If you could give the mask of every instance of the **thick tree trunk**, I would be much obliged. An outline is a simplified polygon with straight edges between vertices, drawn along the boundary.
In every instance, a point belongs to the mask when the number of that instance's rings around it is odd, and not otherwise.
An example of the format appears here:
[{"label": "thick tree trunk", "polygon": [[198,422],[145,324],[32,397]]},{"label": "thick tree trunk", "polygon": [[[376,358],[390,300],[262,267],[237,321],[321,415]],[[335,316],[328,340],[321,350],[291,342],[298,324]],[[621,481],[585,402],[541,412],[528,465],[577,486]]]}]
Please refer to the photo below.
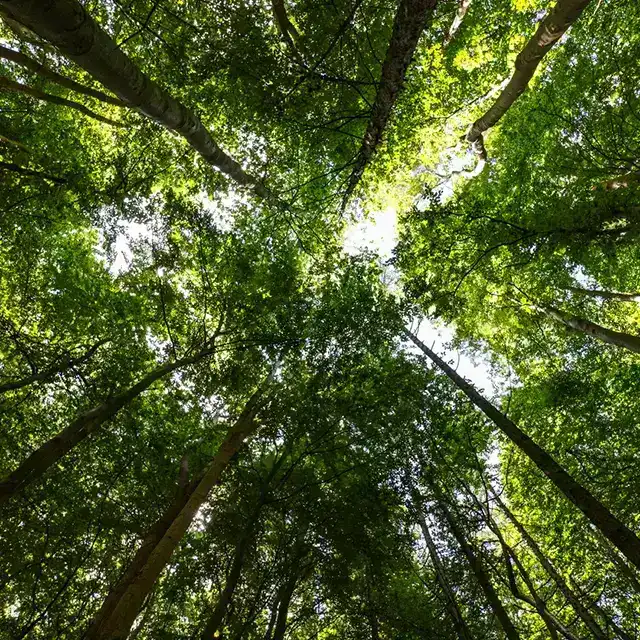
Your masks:
[{"label": "thick tree trunk", "polygon": [[0,161],[0,170],[4,170],[11,171],[18,174],[32,177],[36,177],[43,180],[48,180],[60,185],[66,184],[67,180],[66,179],[35,170],[29,169],[13,163]]},{"label": "thick tree trunk", "polygon": [[454,594],[450,586],[435,544],[432,538],[424,515],[422,506],[419,501],[414,500],[414,506],[427,548],[436,573],[437,580],[445,596],[446,606],[453,624],[456,634],[460,640],[473,640],[473,636],[469,630],[463,617]]},{"label": "thick tree trunk", "polygon": [[475,553],[455,519],[447,507],[442,493],[435,483],[429,483],[436,497],[437,504],[455,538],[460,546],[478,583],[482,590],[494,614],[498,620],[508,640],[520,640],[520,636],[509,617],[484,568],[480,559]]},{"label": "thick tree trunk", "polygon": [[588,289],[569,286],[567,290],[580,295],[596,298],[628,302],[640,302],[640,293],[623,293],[619,292],[595,289]]},{"label": "thick tree trunk", "polygon": [[106,103],[122,107],[127,106],[124,102],[113,96],[108,95],[98,90],[83,85],[48,68],[43,64],[35,60],[21,52],[0,45],[0,57],[15,63],[39,75],[44,78],[73,91],[102,101]]},{"label": "thick tree trunk", "polygon": [[466,135],[466,140],[474,145],[477,155],[486,157],[483,141],[483,133],[495,125],[503,116],[517,99],[526,89],[535,72],[537,67],[542,59],[568,29],[580,16],[588,4],[590,0],[558,0],[554,7],[540,24],[536,32],[516,58],[515,65],[515,70],[509,82],[489,110],[473,123]]},{"label": "thick tree trunk", "polygon": [[76,110],[94,119],[112,126],[123,127],[124,124],[98,114],[79,103],[71,100],[50,94],[41,91],[5,77],[0,77],[0,90],[5,90],[28,95],[37,99]]},{"label": "thick tree trunk", "polygon": [[253,434],[258,426],[256,416],[263,391],[261,388],[251,397],[237,421],[227,434],[214,457],[199,478],[193,481],[185,494],[175,501],[146,538],[131,564],[113,591],[108,597],[86,636],[92,640],[124,640],[128,635],[132,625],[143,603],[191,524],[193,519],[215,485],[220,483],[222,474],[245,440]]},{"label": "thick tree trunk", "polygon": [[436,7],[437,0],[400,0],[394,20],[393,30],[382,69],[380,83],[373,106],[372,112],[343,200],[343,209],[345,208],[367,165],[380,143],[393,107],[404,83],[407,70],[430,12]]},{"label": "thick tree trunk", "polygon": [[575,331],[586,334],[608,344],[625,348],[636,353],[640,353],[640,337],[625,333],[612,330],[582,318],[564,313],[556,308],[548,306],[541,306],[535,305],[535,308],[551,319],[558,322]]},{"label": "thick tree trunk", "polygon": [[0,394],[5,392],[18,390],[35,383],[46,381],[90,359],[98,349],[108,341],[103,339],[94,345],[84,354],[80,357],[72,359],[69,355],[63,358],[59,363],[44,370],[16,381],[0,384]]},{"label": "thick tree trunk", "polygon": [[497,494],[493,493],[493,498],[522,537],[538,561],[555,583],[558,589],[564,596],[577,614],[591,632],[596,639],[601,640],[607,640],[608,637],[598,624],[586,607],[582,604],[581,599],[572,590],[559,572],[550,561],[524,526],[508,508]]},{"label": "thick tree trunk", "polygon": [[125,406],[145,391],[155,382],[177,369],[197,362],[213,353],[213,348],[207,348],[194,355],[164,365],[151,372],[130,388],[98,406],[81,414],[67,427],[36,450],[15,470],[0,483],[0,504],[5,502],[28,485],[40,478],[72,449],[118,413]]},{"label": "thick tree trunk", "polygon": [[617,547],[631,563],[640,569],[640,539],[584,487],[574,480],[568,472],[556,462],[548,452],[538,445],[515,424],[488,401],[469,383],[460,376],[411,332],[405,329],[406,336],[444,372],[469,399],[518,447],[525,453],[572,503],[581,510],[584,514],[603,534],[613,545]]},{"label": "thick tree trunk", "polygon": [[181,135],[203,158],[206,162],[217,168],[241,185],[251,187],[260,197],[269,198],[269,192],[257,179],[245,172],[239,163],[222,151],[200,120],[195,114],[142,72],[88,13],[84,6],[77,0],[0,0],[0,7],[4,8],[11,17],[57,47],[61,52],[87,71],[93,77],[127,104],[169,129]]}]

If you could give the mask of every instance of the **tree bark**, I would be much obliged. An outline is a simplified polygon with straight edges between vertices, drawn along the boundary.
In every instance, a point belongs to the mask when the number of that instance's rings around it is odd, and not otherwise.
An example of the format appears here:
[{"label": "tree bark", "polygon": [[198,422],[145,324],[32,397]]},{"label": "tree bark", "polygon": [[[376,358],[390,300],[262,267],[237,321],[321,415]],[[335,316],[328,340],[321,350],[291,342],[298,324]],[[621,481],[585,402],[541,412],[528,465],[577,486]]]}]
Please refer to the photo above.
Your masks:
[{"label": "tree bark", "polygon": [[461,25],[472,1],[473,0],[459,0],[458,9],[455,17],[450,27],[444,40],[443,45],[446,48],[450,44]]},{"label": "tree bark", "polygon": [[46,102],[71,108],[84,114],[98,121],[114,126],[121,127],[125,126],[124,124],[98,114],[79,103],[71,100],[43,92],[39,90],[10,79],[6,77],[0,77],[0,89],[4,89],[10,91],[24,94]]},{"label": "tree bark", "polygon": [[298,572],[295,569],[293,574],[285,584],[279,597],[278,612],[272,640],[283,640],[286,631],[289,607],[299,578]]},{"label": "tree bark", "polygon": [[233,562],[223,590],[219,598],[215,608],[205,627],[202,637],[203,640],[211,640],[220,628],[225,617],[240,577],[245,556],[250,544],[256,533],[256,528],[260,514],[267,500],[267,489],[285,460],[285,455],[281,455],[279,459],[275,461],[268,475],[265,479],[261,487],[259,500],[249,519],[249,522],[235,549]]},{"label": "tree bark", "polygon": [[194,355],[165,364],[155,369],[130,388],[107,401],[81,414],[67,427],[28,456],[26,460],[0,483],[0,505],[27,486],[40,478],[72,449],[118,413],[125,406],[149,388],[153,383],[179,368],[195,363],[212,354],[215,348],[209,347]]},{"label": "tree bark", "polygon": [[608,344],[625,348],[636,353],[640,353],[640,337],[625,333],[612,330],[582,318],[564,313],[556,308],[549,306],[543,306],[535,305],[535,308],[551,319],[558,322],[575,331],[586,334]]},{"label": "tree bark", "polygon": [[595,637],[599,640],[607,640],[608,637],[598,624],[587,608],[583,605],[580,598],[572,590],[559,572],[550,561],[524,526],[509,509],[495,492],[493,492],[493,498],[522,537],[534,555],[555,583],[559,590],[564,596],[570,604],[576,613]]},{"label": "tree bark", "polygon": [[435,9],[438,0],[400,0],[394,21],[392,34],[383,65],[379,87],[374,102],[370,119],[343,198],[343,209],[345,208],[366,167],[380,143],[393,107],[404,83],[407,70],[430,12]]},{"label": "tree bark", "polygon": [[82,4],[76,0],[0,0],[0,4],[12,18],[52,44],[128,105],[183,137],[207,162],[243,186],[251,187],[259,197],[270,198],[270,193],[256,178],[245,172],[239,163],[222,151],[196,114],[181,103],[142,72],[88,13]]},{"label": "tree bark", "polygon": [[289,19],[284,2],[284,0],[272,0],[272,9],[276,22],[279,31],[293,55],[302,66],[306,66],[301,49],[301,37],[295,26]]},{"label": "tree bark", "polygon": [[473,636],[469,630],[463,617],[454,594],[446,577],[445,571],[433,540],[431,536],[423,511],[422,505],[414,499],[414,506],[428,551],[436,573],[437,580],[445,596],[446,606],[453,624],[456,634],[460,640],[473,640]]},{"label": "tree bark", "polygon": [[18,390],[35,383],[46,381],[63,372],[90,359],[101,346],[108,342],[107,340],[101,340],[90,348],[87,352],[80,357],[76,358],[72,358],[68,355],[63,358],[61,362],[44,370],[16,381],[0,384],[0,394],[5,392]]},{"label": "tree bark", "polygon": [[460,376],[411,332],[405,329],[406,336],[450,378],[456,385],[516,446],[522,450],[555,485],[603,534],[634,565],[640,569],[640,539],[584,487],[577,482],[547,451],[538,445],[514,423],[497,409],[487,400],[469,383]]},{"label": "tree bark", "polygon": [[125,103],[114,96],[107,95],[101,91],[88,87],[62,75],[48,68],[43,64],[21,52],[0,45],[0,57],[15,63],[35,73],[44,78],[73,91],[102,101],[106,103],[122,107],[127,106]]},{"label": "tree bark", "polygon": [[274,602],[272,608],[266,632],[263,640],[272,640],[272,636],[274,628],[276,623],[279,607],[279,593],[278,593]]},{"label": "tree bark", "polygon": [[590,0],[558,0],[554,7],[540,24],[536,32],[516,58],[515,65],[515,70],[509,82],[491,107],[477,120],[472,124],[466,136],[466,140],[474,145],[477,155],[486,159],[486,153],[484,149],[483,134],[500,120],[521,94],[525,91],[541,60],[575,21],[580,17]]},{"label": "tree bark", "polygon": [[590,297],[627,302],[640,302],[640,293],[625,293],[596,289],[588,289],[570,286],[565,288],[574,293]]},{"label": "tree bark", "polygon": [[36,177],[41,179],[50,181],[60,185],[66,184],[67,180],[63,178],[23,167],[14,163],[0,161],[0,169],[2,169],[23,175],[32,177]]},{"label": "tree bark", "polygon": [[485,596],[494,614],[498,620],[508,640],[520,640],[520,636],[510,619],[484,568],[480,559],[473,550],[465,535],[446,505],[442,493],[435,483],[429,483],[436,497],[436,502],[450,529],[461,548],[475,577]]},{"label": "tree bark", "polygon": [[109,595],[85,637],[91,640],[124,640],[128,635],[140,608],[176,549],[200,508],[215,485],[220,483],[222,474],[242,445],[258,428],[256,417],[263,392],[262,388],[253,394],[239,417],[222,442],[215,456],[199,477],[191,483],[189,489],[174,502],[154,527],[141,546],[132,562],[114,589]]}]

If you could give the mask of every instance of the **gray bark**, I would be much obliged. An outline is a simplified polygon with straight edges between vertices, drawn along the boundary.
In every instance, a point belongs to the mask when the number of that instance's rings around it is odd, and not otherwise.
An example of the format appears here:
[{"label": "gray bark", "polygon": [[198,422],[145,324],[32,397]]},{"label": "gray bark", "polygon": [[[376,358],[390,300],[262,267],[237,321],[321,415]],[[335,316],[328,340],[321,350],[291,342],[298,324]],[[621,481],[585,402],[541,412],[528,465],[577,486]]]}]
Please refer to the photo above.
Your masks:
[{"label": "gray bark", "polygon": [[243,411],[221,444],[216,454],[200,476],[190,484],[189,490],[172,504],[147,537],[121,579],[106,600],[86,636],[89,640],[125,640],[140,609],[192,522],[195,516],[215,485],[220,483],[223,472],[242,445],[258,428],[256,417],[263,391],[259,389],[248,401]]},{"label": "gray bark", "polygon": [[70,90],[102,101],[106,103],[118,106],[126,106],[126,104],[117,98],[106,94],[98,90],[88,87],[62,75],[48,68],[42,63],[35,60],[21,52],[0,45],[0,58],[6,59],[27,69]]},{"label": "gray bark", "polygon": [[555,485],[602,533],[634,566],[640,568],[640,540],[637,535],[612,514],[600,501],[581,485],[544,449],[537,444],[514,423],[487,400],[471,385],[413,334],[405,328],[405,335],[451,379],[456,385],[516,446],[522,450]]},{"label": "gray bark", "polygon": [[85,70],[106,88],[115,94],[124,102],[160,124],[184,137],[206,162],[215,167],[241,185],[252,188],[259,197],[270,198],[270,193],[256,178],[246,172],[238,162],[222,151],[198,116],[142,72],[88,13],[84,6],[75,0],[0,0],[0,5],[10,16],[56,47],[65,55]]},{"label": "gray bark", "polygon": [[556,4],[540,24],[536,32],[516,58],[515,65],[515,70],[509,82],[491,107],[477,120],[472,124],[465,139],[473,145],[477,155],[482,159],[486,159],[486,152],[484,148],[483,133],[495,125],[504,115],[521,94],[525,91],[540,62],[572,24],[578,19],[591,0],[558,0]]},{"label": "gray bark", "polygon": [[579,317],[567,314],[553,307],[535,305],[535,308],[542,312],[546,316],[558,322],[575,331],[586,334],[608,344],[625,348],[636,353],[640,353],[640,337],[629,334],[608,329],[598,324]]}]

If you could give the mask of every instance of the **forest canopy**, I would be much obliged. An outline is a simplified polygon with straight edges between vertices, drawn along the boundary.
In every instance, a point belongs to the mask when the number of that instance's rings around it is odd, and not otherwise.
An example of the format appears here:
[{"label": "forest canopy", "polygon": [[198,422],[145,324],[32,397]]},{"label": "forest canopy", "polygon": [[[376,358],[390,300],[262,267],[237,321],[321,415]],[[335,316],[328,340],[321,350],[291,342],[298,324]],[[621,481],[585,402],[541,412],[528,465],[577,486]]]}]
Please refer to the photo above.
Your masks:
[{"label": "forest canopy", "polygon": [[[628,0],[0,0],[0,639],[170,640],[639,640],[640,617],[640,2]],[[376,220],[384,236],[376,247],[363,245]]]}]

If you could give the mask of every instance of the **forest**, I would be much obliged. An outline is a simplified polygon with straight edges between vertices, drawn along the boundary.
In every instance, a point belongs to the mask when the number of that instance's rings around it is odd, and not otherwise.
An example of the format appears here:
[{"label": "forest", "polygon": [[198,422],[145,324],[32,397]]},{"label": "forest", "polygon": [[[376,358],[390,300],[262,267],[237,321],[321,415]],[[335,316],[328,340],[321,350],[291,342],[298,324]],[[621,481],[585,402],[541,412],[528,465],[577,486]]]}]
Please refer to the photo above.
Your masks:
[{"label": "forest", "polygon": [[[0,0],[0,639],[13,640],[640,640],[640,2],[636,0]],[[377,228],[380,243],[365,240]]]}]

